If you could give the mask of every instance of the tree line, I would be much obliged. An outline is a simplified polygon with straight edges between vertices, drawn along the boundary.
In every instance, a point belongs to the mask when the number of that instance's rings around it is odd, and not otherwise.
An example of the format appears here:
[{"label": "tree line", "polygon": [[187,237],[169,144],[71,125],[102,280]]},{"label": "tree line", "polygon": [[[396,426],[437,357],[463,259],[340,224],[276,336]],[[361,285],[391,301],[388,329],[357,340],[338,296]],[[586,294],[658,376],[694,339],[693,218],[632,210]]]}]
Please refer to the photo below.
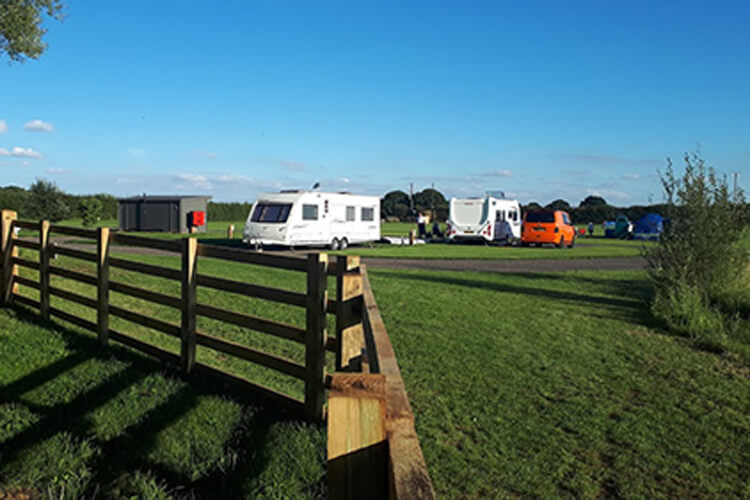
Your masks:
[{"label": "tree line", "polygon": [[[74,195],[63,191],[50,181],[38,179],[27,189],[16,186],[0,187],[0,208],[16,210],[21,218],[36,220],[46,219],[54,222],[72,218],[81,218],[85,225],[92,225],[101,220],[117,220],[117,198],[109,194]],[[576,207],[563,199],[557,199],[545,205],[533,202],[521,206],[523,211],[546,209],[567,211],[575,223],[584,224],[591,222],[597,224],[614,219],[621,213],[633,221],[649,213],[667,214],[669,207],[665,204],[639,205],[621,207],[610,205],[602,196],[587,196]],[[449,211],[449,201],[439,190],[428,188],[414,194],[413,199],[406,192],[398,190],[390,191],[381,200],[381,219],[394,221],[413,221],[418,213],[428,213],[439,221],[446,221]],[[252,207],[251,202],[209,202],[207,206],[209,221],[240,221],[246,219]]]},{"label": "tree line", "polygon": [[[591,222],[598,224],[615,219],[619,214],[623,214],[631,220],[636,220],[649,213],[666,214],[666,204],[636,205],[625,207],[611,206],[603,197],[591,195],[587,197],[576,206],[571,205],[567,200],[557,199],[545,205],[535,202],[531,202],[522,206],[522,212],[545,209],[550,210],[563,210],[568,212],[574,222],[580,224],[585,224]],[[435,189],[429,188],[414,194],[413,200],[404,191],[396,190],[387,193],[381,200],[381,217],[386,220],[413,221],[419,212],[431,214],[433,219],[443,222],[447,219],[449,212],[449,202],[443,194]]]}]

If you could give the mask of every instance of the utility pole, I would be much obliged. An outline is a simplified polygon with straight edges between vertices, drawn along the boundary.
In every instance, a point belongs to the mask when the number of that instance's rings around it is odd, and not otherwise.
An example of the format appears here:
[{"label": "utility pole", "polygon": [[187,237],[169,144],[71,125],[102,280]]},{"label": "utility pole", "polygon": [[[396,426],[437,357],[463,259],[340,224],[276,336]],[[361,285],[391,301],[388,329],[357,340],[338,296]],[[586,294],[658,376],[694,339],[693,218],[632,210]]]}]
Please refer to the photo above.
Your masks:
[{"label": "utility pole", "polygon": [[410,183],[410,209],[413,216],[414,213],[414,196],[413,183],[414,182]]},{"label": "utility pole", "polygon": [[436,209],[435,204],[435,184],[433,181],[431,185],[432,190],[431,195],[431,218],[433,221],[437,219]]}]

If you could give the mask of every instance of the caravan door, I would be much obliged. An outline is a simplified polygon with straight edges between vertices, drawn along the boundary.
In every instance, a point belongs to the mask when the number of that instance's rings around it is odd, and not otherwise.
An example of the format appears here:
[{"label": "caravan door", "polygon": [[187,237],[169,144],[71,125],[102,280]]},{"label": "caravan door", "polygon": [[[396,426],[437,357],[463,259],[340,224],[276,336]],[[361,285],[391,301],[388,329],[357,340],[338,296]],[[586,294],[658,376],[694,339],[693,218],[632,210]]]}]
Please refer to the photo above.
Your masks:
[{"label": "caravan door", "polygon": [[511,220],[510,222],[506,217],[511,214],[505,212],[505,210],[495,210],[494,235],[494,240],[499,241],[504,241],[508,239],[512,234],[510,224]]}]

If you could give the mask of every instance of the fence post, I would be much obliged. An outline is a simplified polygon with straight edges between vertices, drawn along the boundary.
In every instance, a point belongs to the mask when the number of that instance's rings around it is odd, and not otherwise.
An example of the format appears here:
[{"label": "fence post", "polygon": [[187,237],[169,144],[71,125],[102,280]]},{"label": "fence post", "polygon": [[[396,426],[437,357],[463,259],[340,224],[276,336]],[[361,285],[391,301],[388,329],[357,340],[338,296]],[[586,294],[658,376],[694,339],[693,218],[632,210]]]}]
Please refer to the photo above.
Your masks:
[{"label": "fence post", "polygon": [[328,424],[327,465],[328,498],[332,500],[355,499],[360,500],[389,498],[388,451],[386,420],[387,413],[386,392],[386,376],[379,374],[337,373],[332,376],[332,380],[328,398]]},{"label": "fence post", "polygon": [[109,325],[108,319],[109,311],[109,244],[110,235],[109,228],[101,227],[97,231],[97,331],[100,344],[106,345],[108,341]]},{"label": "fence post", "polygon": [[9,305],[12,300],[12,295],[17,286],[13,283],[13,276],[17,275],[18,271],[17,266],[12,263],[12,258],[17,255],[18,250],[12,241],[15,237],[13,229],[13,223],[17,218],[17,212],[10,210],[2,210],[0,213],[0,256],[2,259],[2,268],[0,274],[0,302],[5,305]]},{"label": "fence post", "polygon": [[322,421],[323,417],[324,393],[324,378],[326,331],[327,279],[327,254],[312,253],[308,255],[307,266],[307,290],[306,321],[305,392],[304,409],[305,417],[311,421]]},{"label": "fence post", "polygon": [[50,291],[49,293],[50,281],[49,267],[50,261],[49,236],[50,222],[47,220],[41,220],[40,225],[39,242],[40,246],[39,253],[39,277],[40,311],[41,315],[44,320],[49,320],[50,316]]},{"label": "fence post", "polygon": [[365,342],[362,320],[362,277],[359,270],[359,257],[353,256],[342,257],[338,256],[336,263],[336,337],[337,341],[336,358],[336,371],[359,371]]},{"label": "fence post", "polygon": [[196,354],[196,319],[197,285],[196,278],[197,238],[188,237],[183,239],[182,254],[182,274],[181,285],[182,293],[181,316],[181,367],[185,373],[190,373],[194,367]]}]

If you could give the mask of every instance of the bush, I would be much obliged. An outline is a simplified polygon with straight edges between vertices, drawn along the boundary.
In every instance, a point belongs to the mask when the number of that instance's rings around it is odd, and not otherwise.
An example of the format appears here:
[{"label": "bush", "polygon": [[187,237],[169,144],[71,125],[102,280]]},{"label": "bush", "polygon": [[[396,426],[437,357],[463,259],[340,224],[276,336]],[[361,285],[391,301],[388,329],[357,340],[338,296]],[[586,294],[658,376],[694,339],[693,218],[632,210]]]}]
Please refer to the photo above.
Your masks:
[{"label": "bush", "polygon": [[211,221],[229,221],[229,222],[244,221],[247,219],[252,206],[252,204],[247,202],[240,203],[238,202],[208,202],[207,207],[207,211]]},{"label": "bush", "polygon": [[80,200],[79,210],[83,226],[87,227],[95,225],[101,218],[102,210],[102,203],[96,198],[93,197]]},{"label": "bush", "polygon": [[23,216],[34,219],[56,222],[66,219],[70,216],[70,209],[66,201],[66,196],[53,182],[42,179],[37,179],[30,187],[24,208]]},{"label": "bush", "polygon": [[655,290],[652,311],[670,330],[687,335],[703,344],[721,345],[727,333],[735,330],[736,323],[750,308],[750,293],[748,289],[748,250],[744,243],[745,219],[744,194],[740,192],[734,200],[727,179],[717,175],[714,167],[707,167],[698,153],[684,155],[685,170],[681,177],[677,177],[670,162],[661,178],[667,197],[666,214],[669,220],[658,244],[645,250],[650,276]]}]

